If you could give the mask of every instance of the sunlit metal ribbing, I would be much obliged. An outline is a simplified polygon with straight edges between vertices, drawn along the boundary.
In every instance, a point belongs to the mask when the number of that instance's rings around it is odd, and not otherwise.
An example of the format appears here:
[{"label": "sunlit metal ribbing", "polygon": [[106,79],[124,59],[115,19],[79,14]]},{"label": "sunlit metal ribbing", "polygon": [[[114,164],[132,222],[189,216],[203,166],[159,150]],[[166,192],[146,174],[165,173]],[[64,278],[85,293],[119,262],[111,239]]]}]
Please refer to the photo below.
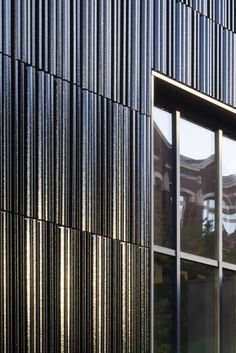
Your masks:
[{"label": "sunlit metal ribbing", "polygon": [[26,315],[27,319],[26,324],[27,329],[26,330],[26,343],[27,341],[26,348],[26,349],[29,353],[31,350],[31,340],[33,340],[33,337],[31,337],[31,324],[32,326],[31,317],[31,310],[34,315],[33,309],[31,309],[31,260],[30,242],[31,228],[29,223],[27,223],[26,230],[26,305],[25,310],[26,308]]},{"label": "sunlit metal ribbing", "polygon": [[3,335],[3,347],[4,353],[8,352],[7,351],[8,344],[7,339],[8,334],[7,315],[8,308],[7,305],[7,295],[8,285],[7,276],[8,278],[7,270],[8,272],[7,263],[7,234],[6,219],[6,215],[4,216],[2,220],[2,228],[1,226],[2,234],[2,275],[3,273],[2,280],[2,284],[3,292],[2,296],[3,318],[2,316],[3,321],[2,326],[3,324],[3,331],[2,329]]},{"label": "sunlit metal ribbing", "polygon": [[[44,285],[43,279],[45,275],[43,260],[43,252],[44,250],[42,232],[42,224],[43,223],[39,224],[40,231],[39,244],[38,248],[39,250],[39,275],[40,279],[38,284],[37,282],[37,290],[39,290],[39,306],[38,304],[39,310],[39,353],[43,353],[44,349],[44,321],[44,316],[43,314],[45,310],[45,296],[44,289],[45,283]],[[45,324],[46,328],[48,324]]]},{"label": "sunlit metal ribbing", "polygon": [[[148,297],[144,295],[145,287],[144,279],[148,277],[149,250],[126,243],[60,226],[54,226],[48,223],[23,217],[10,215],[6,212],[2,212],[0,219],[1,285],[0,289],[1,307],[1,353],[10,352],[16,350],[17,352],[42,353],[49,349],[54,352],[86,352],[101,353],[120,352],[120,347],[126,347],[126,351],[142,352],[142,342],[147,342],[148,334],[144,329],[145,322],[138,320],[139,314],[148,315],[149,301]],[[14,247],[15,256],[9,262],[10,246]],[[21,305],[12,305],[15,300],[20,300]],[[12,289],[13,299],[7,295]],[[12,323],[12,317],[20,318]],[[10,273],[12,274],[15,281],[11,281]],[[13,268],[13,273],[8,270]]]},{"label": "sunlit metal ribbing", "polygon": [[65,308],[67,300],[65,300],[65,279],[66,275],[65,270],[65,255],[64,248],[65,244],[64,233],[64,229],[60,229],[60,280],[60,341],[61,339],[60,346],[60,351],[63,352],[65,351],[65,338],[66,334],[64,325],[66,321],[65,320]]}]

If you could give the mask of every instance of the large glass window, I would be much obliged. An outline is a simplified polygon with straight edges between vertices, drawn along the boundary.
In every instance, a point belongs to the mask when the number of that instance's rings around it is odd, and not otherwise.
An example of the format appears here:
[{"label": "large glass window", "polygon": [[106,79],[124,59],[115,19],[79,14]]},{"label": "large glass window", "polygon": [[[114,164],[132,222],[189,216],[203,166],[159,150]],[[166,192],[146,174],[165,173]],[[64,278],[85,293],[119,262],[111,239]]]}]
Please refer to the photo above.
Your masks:
[{"label": "large glass window", "polygon": [[180,149],[180,200],[181,206],[181,250],[198,255],[212,258],[216,257],[215,216],[215,140],[214,132],[188,121],[184,119],[180,119],[180,137],[179,141]]},{"label": "large glass window", "polygon": [[[153,250],[153,353],[236,353],[236,184],[236,125],[235,130],[228,126],[229,119],[235,119],[236,113],[227,113],[227,119],[220,119],[220,112],[226,112],[228,107],[211,107],[210,113],[206,115],[207,103],[203,103],[203,111],[198,97],[193,106],[183,98],[180,105],[181,95],[177,94],[174,103],[160,94],[160,104],[157,98],[153,112]],[[162,86],[166,93],[166,85]]]}]

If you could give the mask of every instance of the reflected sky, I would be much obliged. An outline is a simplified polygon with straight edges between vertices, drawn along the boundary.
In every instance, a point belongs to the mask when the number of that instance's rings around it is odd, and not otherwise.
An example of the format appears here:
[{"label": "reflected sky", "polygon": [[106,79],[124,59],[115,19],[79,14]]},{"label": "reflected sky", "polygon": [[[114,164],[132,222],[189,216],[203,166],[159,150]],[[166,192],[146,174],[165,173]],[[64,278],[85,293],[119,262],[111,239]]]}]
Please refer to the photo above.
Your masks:
[{"label": "reflected sky", "polygon": [[214,133],[207,129],[192,123],[183,119],[180,119],[180,129],[181,133],[180,144],[180,154],[187,157],[198,160],[205,159],[214,154]]},{"label": "reflected sky", "polygon": [[[223,229],[226,231],[227,235],[231,235],[235,236],[236,226],[236,211],[235,202],[236,180],[236,159],[232,158],[236,150],[236,141],[223,136],[222,143],[222,164],[223,186],[223,192],[224,196],[223,203]],[[232,244],[227,244],[227,247],[231,247]]]},{"label": "reflected sky", "polygon": [[225,137],[223,137],[222,142],[222,175],[225,176],[236,174],[236,158],[234,158],[236,150],[236,141],[233,140]]},{"label": "reflected sky", "polygon": [[198,255],[212,258],[216,257],[215,217],[215,147],[215,135],[212,131],[180,118],[180,136],[179,140],[180,146],[180,192],[181,200],[180,204],[181,214],[181,250]]},{"label": "reflected sky", "polygon": [[169,143],[172,143],[172,133],[171,114],[168,112],[163,110],[156,107],[154,107],[154,112],[153,117],[154,123],[162,133],[165,137]]}]

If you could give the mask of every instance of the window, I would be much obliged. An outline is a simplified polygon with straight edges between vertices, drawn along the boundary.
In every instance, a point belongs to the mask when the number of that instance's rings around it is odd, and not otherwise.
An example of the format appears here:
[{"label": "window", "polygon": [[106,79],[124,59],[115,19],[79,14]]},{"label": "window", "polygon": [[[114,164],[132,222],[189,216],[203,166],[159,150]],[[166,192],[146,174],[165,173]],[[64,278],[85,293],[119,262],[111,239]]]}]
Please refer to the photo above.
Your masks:
[{"label": "window", "polygon": [[236,111],[203,95],[197,93],[159,74],[155,74],[154,83],[153,128],[153,284],[153,353],[236,353],[236,340],[235,336],[236,322],[236,157]]}]

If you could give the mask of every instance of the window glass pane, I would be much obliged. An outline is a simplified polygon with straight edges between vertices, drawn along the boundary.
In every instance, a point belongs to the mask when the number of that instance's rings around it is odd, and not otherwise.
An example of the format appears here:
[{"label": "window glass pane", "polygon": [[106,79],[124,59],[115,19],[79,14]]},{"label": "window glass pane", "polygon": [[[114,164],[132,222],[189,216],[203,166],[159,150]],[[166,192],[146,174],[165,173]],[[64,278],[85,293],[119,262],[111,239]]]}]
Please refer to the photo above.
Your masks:
[{"label": "window glass pane", "polygon": [[221,309],[222,317],[222,329],[221,331],[222,353],[236,353],[236,343],[235,339],[236,327],[236,273],[228,270],[223,270],[223,279],[222,302],[222,311]]},{"label": "window glass pane", "polygon": [[213,353],[217,352],[217,331],[218,325],[217,292],[217,270],[208,266],[187,261],[182,261],[181,274],[181,353]]},{"label": "window glass pane", "polygon": [[181,224],[181,248],[183,251],[206,257],[215,258],[216,256],[215,216],[215,151],[214,140],[215,136],[213,132],[183,119],[180,120],[180,163],[181,167],[180,174],[181,189],[180,202]]},{"label": "window glass pane", "polygon": [[174,244],[173,244],[171,224],[172,224],[172,115],[168,112],[155,107],[154,112],[154,188],[154,240],[155,244],[172,248]]},{"label": "window glass pane", "polygon": [[175,294],[174,287],[175,275],[174,258],[164,255],[159,254],[155,254],[154,257],[154,353],[173,353],[174,349],[174,312]]},{"label": "window glass pane", "polygon": [[235,157],[236,147],[236,142],[223,136],[222,143],[222,172],[223,194],[223,217],[222,221],[223,231],[223,255],[224,261],[236,263],[236,161]]}]

